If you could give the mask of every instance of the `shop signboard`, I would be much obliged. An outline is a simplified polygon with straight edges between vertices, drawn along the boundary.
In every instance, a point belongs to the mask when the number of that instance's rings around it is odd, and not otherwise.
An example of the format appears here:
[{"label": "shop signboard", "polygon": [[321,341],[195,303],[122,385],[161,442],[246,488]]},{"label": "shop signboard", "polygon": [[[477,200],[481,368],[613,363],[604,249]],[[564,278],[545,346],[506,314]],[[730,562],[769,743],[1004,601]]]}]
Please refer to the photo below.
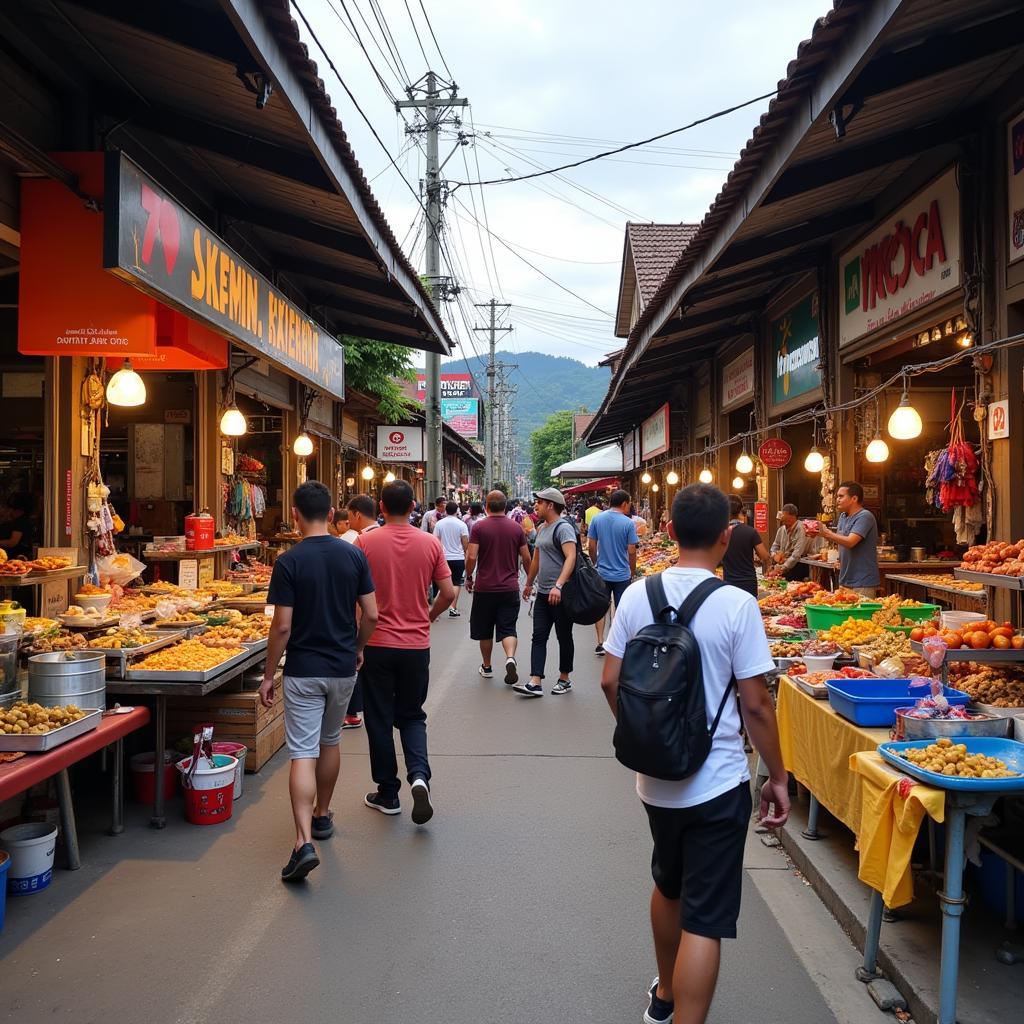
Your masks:
[{"label": "shop signboard", "polygon": [[818,292],[813,292],[787,311],[783,316],[771,322],[772,353],[771,372],[772,387],[771,394],[773,404],[777,406],[817,391],[821,384]]},{"label": "shop signboard", "polygon": [[1008,123],[1007,134],[1008,157],[1007,210],[1009,235],[1008,240],[1008,263],[1024,258],[1024,112]]},{"label": "shop signboard", "polygon": [[344,350],[334,337],[281,294],[269,281],[122,153],[107,153],[104,205],[103,265],[115,275],[240,343],[243,347],[270,360],[319,391],[344,400]]},{"label": "shop signboard", "polygon": [[[472,375],[468,373],[462,374],[442,374],[440,378],[441,386],[440,398],[466,398],[472,396],[479,396]],[[419,401],[424,401],[426,392],[426,376],[422,373],[417,373],[416,395]]]},{"label": "shop signboard", "polygon": [[402,462],[423,462],[423,429],[419,427],[411,427],[392,425],[378,425],[377,430],[377,457],[379,461]]},{"label": "shop signboard", "polygon": [[694,433],[696,437],[702,437],[710,435],[712,431],[711,389],[710,374],[710,363],[705,362],[700,365],[696,375],[694,426]]},{"label": "shop signboard", "polygon": [[769,438],[761,443],[758,450],[758,458],[767,468],[777,470],[786,467],[792,459],[792,449],[789,443],[782,439],[776,438]]},{"label": "shop signboard", "polygon": [[477,438],[479,434],[479,400],[475,398],[446,398],[442,397],[440,401],[441,416],[443,421],[458,433],[466,438]]},{"label": "shop signboard", "polygon": [[754,506],[754,529],[760,533],[767,532],[769,523],[768,514],[768,503],[757,501]]},{"label": "shop signboard", "polygon": [[960,199],[955,170],[951,168],[891,215],[839,259],[839,343],[842,347],[897,321],[961,285]]},{"label": "shop signboard", "polygon": [[725,412],[730,411],[752,400],[755,392],[754,349],[750,347],[724,366],[722,376],[722,407]]},{"label": "shop signboard", "polygon": [[665,404],[643,422],[640,433],[641,449],[641,459],[645,460],[664,453],[668,450],[670,444],[669,433],[669,424],[670,420],[669,403]]},{"label": "shop signboard", "polygon": [[622,442],[623,460],[623,472],[629,472],[635,469],[637,465],[636,450],[636,434],[635,429],[631,429],[623,438]]},{"label": "shop signboard", "polygon": [[988,422],[987,433],[989,439],[1005,439],[1010,436],[1009,423],[1009,400],[1002,400],[988,404]]}]

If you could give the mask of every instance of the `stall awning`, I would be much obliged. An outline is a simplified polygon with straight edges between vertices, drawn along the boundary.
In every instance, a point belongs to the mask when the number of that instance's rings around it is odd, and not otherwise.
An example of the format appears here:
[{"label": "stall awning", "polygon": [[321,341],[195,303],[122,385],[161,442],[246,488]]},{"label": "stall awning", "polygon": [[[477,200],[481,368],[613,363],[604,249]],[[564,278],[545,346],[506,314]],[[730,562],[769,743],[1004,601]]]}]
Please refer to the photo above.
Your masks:
[{"label": "stall awning", "polygon": [[618,488],[620,485],[620,481],[618,477],[604,477],[604,478],[593,480],[570,487],[561,489],[563,495],[572,495]]},{"label": "stall awning", "polygon": [[566,463],[553,469],[551,473],[552,478],[558,477],[591,478],[618,473],[622,471],[623,465],[621,445],[616,444],[603,447],[577,459]]}]

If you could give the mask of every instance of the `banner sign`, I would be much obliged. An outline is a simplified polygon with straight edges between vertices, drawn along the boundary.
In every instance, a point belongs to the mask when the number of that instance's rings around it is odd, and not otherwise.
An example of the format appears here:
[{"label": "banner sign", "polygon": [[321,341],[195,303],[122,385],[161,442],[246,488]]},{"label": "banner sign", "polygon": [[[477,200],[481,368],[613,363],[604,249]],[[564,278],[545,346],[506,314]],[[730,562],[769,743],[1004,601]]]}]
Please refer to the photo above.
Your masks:
[{"label": "banner sign", "polygon": [[629,472],[635,469],[637,465],[636,442],[636,433],[635,428],[629,431],[622,439],[623,463],[623,472]]},{"label": "banner sign", "polygon": [[960,200],[955,169],[951,169],[905,204],[840,258],[839,345],[844,346],[913,312],[937,298],[959,287],[961,280]]},{"label": "banner sign", "polygon": [[[441,398],[466,398],[478,394],[471,374],[441,374]],[[425,399],[426,387],[426,379],[424,373],[417,373],[416,393],[417,397],[421,402]]]},{"label": "banner sign", "polygon": [[644,422],[641,427],[641,459],[645,460],[666,452],[670,446],[669,433],[669,404],[666,403]]},{"label": "banner sign", "polygon": [[317,390],[344,400],[344,349],[324,328],[279,293],[273,285],[122,153],[107,153],[104,199],[104,265],[110,272],[238,341],[242,346],[268,359]]},{"label": "banner sign", "polygon": [[767,531],[769,522],[768,515],[768,504],[764,502],[755,502],[754,509],[754,529],[762,534]]},{"label": "banner sign", "polygon": [[423,461],[423,428],[399,426],[379,425],[377,429],[377,457],[379,461],[413,462]]},{"label": "banner sign", "polygon": [[479,400],[475,398],[441,398],[440,402],[441,419],[458,433],[466,438],[477,438],[479,434]]},{"label": "banner sign", "polygon": [[751,400],[755,392],[754,351],[751,347],[724,366],[722,378],[722,411],[728,411]]},{"label": "banner sign", "polygon": [[1008,263],[1024,258],[1024,113],[1008,124],[1008,178],[1007,187],[1009,240],[1008,241]]},{"label": "banner sign", "polygon": [[771,378],[772,382],[771,397],[774,405],[780,405],[790,400],[818,390],[821,385],[818,292],[810,294],[770,325],[772,344]]}]

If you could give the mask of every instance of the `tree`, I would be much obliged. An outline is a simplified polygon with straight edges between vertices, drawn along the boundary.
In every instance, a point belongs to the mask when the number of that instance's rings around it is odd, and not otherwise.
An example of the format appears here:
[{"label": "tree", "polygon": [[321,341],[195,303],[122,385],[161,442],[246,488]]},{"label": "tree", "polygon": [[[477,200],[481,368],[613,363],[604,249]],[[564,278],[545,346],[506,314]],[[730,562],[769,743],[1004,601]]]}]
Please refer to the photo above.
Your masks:
[{"label": "tree", "polygon": [[399,345],[351,336],[343,336],[346,364],[346,382],[348,386],[378,399],[378,410],[386,422],[402,423],[409,419],[410,412],[419,407],[403,393],[400,381],[415,381],[415,370],[411,360],[411,350]]},{"label": "tree", "polygon": [[551,414],[542,426],[533,431],[530,436],[531,456],[531,470],[534,487],[538,489],[551,486],[551,470],[562,463],[570,460],[572,451],[573,411],[563,410]]}]

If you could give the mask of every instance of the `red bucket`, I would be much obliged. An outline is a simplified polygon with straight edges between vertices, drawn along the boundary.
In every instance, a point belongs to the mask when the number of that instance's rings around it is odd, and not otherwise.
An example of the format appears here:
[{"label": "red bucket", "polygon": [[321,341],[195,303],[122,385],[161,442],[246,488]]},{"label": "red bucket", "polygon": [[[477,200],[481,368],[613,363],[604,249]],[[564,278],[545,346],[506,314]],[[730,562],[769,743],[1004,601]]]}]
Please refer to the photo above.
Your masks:
[{"label": "red bucket", "polygon": [[[155,752],[135,754],[130,760],[130,768],[132,776],[134,797],[137,803],[150,806],[155,800],[155,773],[154,768]],[[164,750],[164,797],[172,797],[175,792],[177,772],[175,770],[175,765],[180,755],[172,751]]]},{"label": "red bucket", "polygon": [[243,744],[231,741],[214,741],[211,745],[212,753],[217,754],[225,754],[236,758],[238,762],[236,766],[233,789],[233,799],[239,799],[243,793],[245,762],[247,754],[247,747]]},{"label": "red bucket", "polygon": [[232,816],[234,781],[237,759],[223,754],[214,754],[214,768],[199,767],[189,781],[188,773],[192,758],[188,757],[178,763],[177,768],[181,772],[185,801],[185,818],[190,823],[198,825],[211,825],[226,822]]},{"label": "red bucket", "polygon": [[215,532],[215,519],[208,513],[190,514],[185,519],[186,550],[210,550],[214,548]]}]

